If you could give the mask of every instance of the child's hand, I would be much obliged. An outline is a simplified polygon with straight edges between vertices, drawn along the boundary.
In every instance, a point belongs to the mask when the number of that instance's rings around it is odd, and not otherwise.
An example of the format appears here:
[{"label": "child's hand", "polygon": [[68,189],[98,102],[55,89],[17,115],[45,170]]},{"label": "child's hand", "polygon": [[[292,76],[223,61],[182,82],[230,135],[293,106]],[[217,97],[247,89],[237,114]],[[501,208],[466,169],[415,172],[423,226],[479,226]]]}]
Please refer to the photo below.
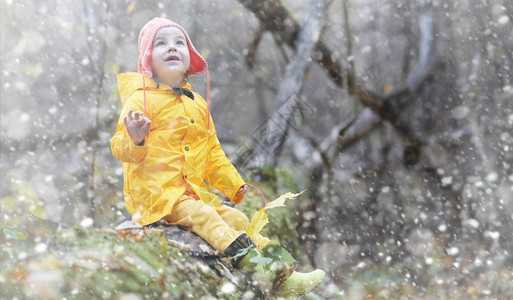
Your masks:
[{"label": "child's hand", "polygon": [[236,201],[237,200],[243,198],[245,194],[246,193],[248,188],[246,184],[242,186],[238,191],[235,196]]},{"label": "child's hand", "polygon": [[151,120],[146,117],[140,118],[144,113],[140,111],[136,111],[132,117],[133,110],[131,108],[128,112],[127,116],[125,116],[123,120],[126,127],[128,133],[131,139],[135,145],[139,145],[146,137],[148,133],[151,124]]}]

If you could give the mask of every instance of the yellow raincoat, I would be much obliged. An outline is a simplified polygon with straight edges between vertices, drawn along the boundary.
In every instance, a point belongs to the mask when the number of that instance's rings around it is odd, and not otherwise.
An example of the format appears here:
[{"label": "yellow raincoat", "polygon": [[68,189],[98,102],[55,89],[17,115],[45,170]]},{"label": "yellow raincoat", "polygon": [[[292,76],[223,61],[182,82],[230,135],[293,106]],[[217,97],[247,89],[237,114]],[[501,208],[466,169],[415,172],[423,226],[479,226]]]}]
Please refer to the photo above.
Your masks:
[{"label": "yellow raincoat", "polygon": [[[123,191],[126,208],[138,223],[145,225],[158,221],[171,213],[174,204],[186,191],[189,185],[192,190],[203,202],[215,207],[221,205],[221,200],[214,194],[210,192],[207,183],[234,202],[240,202],[242,199],[234,199],[237,192],[245,183],[224,153],[218,140],[212,120],[210,118],[210,132],[207,128],[207,104],[199,94],[194,93],[194,100],[184,95],[177,95],[168,85],[162,84],[157,88],[153,81],[146,77],[146,116],[152,121],[148,137],[142,146],[135,145],[130,138],[124,124],[123,119],[130,109],[144,111],[144,103],[142,74],[137,73],[126,73],[118,75],[118,85],[123,106],[115,134],[111,141],[111,148],[115,157],[123,163],[124,183]],[[183,88],[190,89],[188,82]]]}]

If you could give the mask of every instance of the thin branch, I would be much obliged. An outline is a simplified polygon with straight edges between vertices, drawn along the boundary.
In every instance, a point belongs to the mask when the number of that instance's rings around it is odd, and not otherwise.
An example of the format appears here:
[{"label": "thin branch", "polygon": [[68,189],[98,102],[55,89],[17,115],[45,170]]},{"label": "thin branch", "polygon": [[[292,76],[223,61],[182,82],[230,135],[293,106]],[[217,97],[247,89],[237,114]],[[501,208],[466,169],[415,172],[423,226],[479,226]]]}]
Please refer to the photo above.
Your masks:
[{"label": "thin branch", "polygon": [[[380,96],[368,90],[354,77],[348,71],[344,71],[339,63],[335,60],[331,50],[320,40],[315,44],[315,49],[320,55],[312,58],[323,67],[336,85],[342,86],[344,81],[348,82],[348,91],[355,94],[362,103],[373,110],[382,118],[391,124],[403,138],[420,150],[422,142],[403,124],[398,124],[398,116],[405,104],[394,106],[393,102],[399,102],[403,97],[411,95],[418,90],[428,77],[434,64],[434,20],[430,4],[424,0],[418,0],[421,5],[421,16],[419,17],[421,37],[419,44],[421,54],[418,63],[406,80],[398,89],[385,96]],[[300,27],[285,7],[280,0],[239,0],[246,8],[253,12],[262,23],[266,24],[266,29],[272,32],[276,39],[287,43],[290,47],[295,48],[297,41],[297,34]],[[346,80],[343,79],[347,75]]]},{"label": "thin branch", "polygon": [[300,30],[295,54],[293,59],[287,68],[285,77],[280,85],[275,101],[275,107],[269,122],[266,123],[265,133],[263,137],[262,147],[257,150],[256,159],[264,165],[270,165],[278,157],[290,125],[291,120],[297,107],[296,102],[296,96],[302,87],[310,57],[315,44],[320,35],[321,23],[321,17],[325,14],[328,4],[328,0],[313,0],[310,4],[306,18]]},{"label": "thin branch", "polygon": [[311,135],[309,134],[305,131],[301,129],[298,129],[297,132],[298,134],[307,140],[312,147],[314,149],[319,153],[321,160],[322,163],[325,168],[328,169],[332,168],[332,161],[329,156],[327,152],[328,149],[324,149],[322,145]]},{"label": "thin branch", "polygon": [[255,59],[258,46],[265,31],[265,26],[261,24],[255,35],[252,41],[248,47],[248,53],[247,53],[245,62],[249,69],[253,69]]},{"label": "thin branch", "polygon": [[357,118],[352,118],[346,125],[342,126],[338,132],[337,136],[336,143],[334,150],[332,154],[331,161],[335,161],[338,155],[341,151],[342,146],[345,139],[343,138],[348,129],[355,123],[356,119]]},{"label": "thin branch", "polygon": [[[343,0],[344,27],[344,31],[346,35],[347,41],[347,63],[349,67],[347,71],[348,75],[346,77],[347,83],[346,81],[346,86],[352,86],[351,78],[356,78],[356,72],[353,51],[353,37],[350,25],[348,7],[348,0]],[[358,103],[356,100],[354,110],[356,116],[358,108]]]},{"label": "thin branch", "polygon": [[[333,166],[337,156],[335,151],[342,152],[346,149],[362,139],[372,132],[382,124],[382,120],[371,110],[368,108],[363,110],[357,118],[348,122],[345,121],[338,125],[334,126],[329,135],[323,140],[319,142],[309,133],[302,129],[295,130],[300,135],[296,138],[302,138],[306,140],[313,149],[317,151],[313,153],[312,158],[307,166],[308,167],[321,163],[325,166]],[[294,147],[293,150],[294,155],[304,162],[304,154],[298,153],[301,151],[301,147]],[[327,153],[335,146],[335,149],[331,156]],[[341,132],[343,136],[341,138]]]}]

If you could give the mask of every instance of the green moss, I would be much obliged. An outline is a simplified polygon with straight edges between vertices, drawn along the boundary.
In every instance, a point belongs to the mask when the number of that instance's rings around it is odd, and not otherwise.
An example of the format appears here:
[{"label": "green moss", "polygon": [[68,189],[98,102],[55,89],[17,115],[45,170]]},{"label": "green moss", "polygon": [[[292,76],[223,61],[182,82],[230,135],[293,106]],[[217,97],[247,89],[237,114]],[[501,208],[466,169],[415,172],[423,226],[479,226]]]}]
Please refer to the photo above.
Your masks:
[{"label": "green moss", "polygon": [[[231,292],[227,294],[223,292],[223,287],[231,284],[228,280],[180,250],[167,244],[166,238],[159,234],[148,234],[142,240],[119,237],[114,231],[76,227],[57,232],[38,236],[43,238],[42,242],[51,241],[46,251],[42,253],[35,253],[33,244],[23,241],[10,240],[2,245],[2,270],[0,270],[0,289],[6,298],[30,299],[37,295],[46,293],[57,299],[118,298],[125,294],[134,293],[145,299],[166,298],[170,299],[193,298],[197,299],[203,296],[213,296],[220,299],[240,299],[245,292],[251,290],[257,298],[261,293],[247,281],[246,277],[233,269],[234,274],[241,283]],[[301,264],[305,256],[301,251],[296,232],[296,224],[294,219],[295,201],[302,201],[301,196],[297,199],[287,201],[287,208],[277,208],[268,211],[270,224],[264,227],[263,234],[281,243]],[[264,193],[269,203],[285,192],[299,192],[301,184],[297,180],[297,175],[290,171],[269,168],[265,170],[266,177],[274,179],[264,183],[252,182]],[[254,212],[264,206],[264,201],[261,196],[250,189],[246,199],[238,207],[251,218]],[[27,252],[26,258],[19,261],[15,261],[20,252]],[[55,278],[45,277],[48,272],[57,274]],[[30,284],[35,285],[32,290],[24,290]],[[34,234],[28,233],[33,241]],[[43,277],[46,281],[37,281]]]},{"label": "green moss", "polygon": [[[214,271],[176,248],[163,243],[160,234],[149,234],[140,241],[129,238],[121,238],[113,232],[93,229],[73,229],[56,233],[52,246],[43,255],[18,262],[1,271],[0,289],[9,298],[16,297],[20,299],[31,298],[33,294],[27,294],[23,288],[27,283],[36,285],[33,291],[47,292],[57,298],[78,299],[105,298],[116,298],[124,294],[135,293],[146,299],[166,298],[170,299],[191,298],[199,298],[203,296],[217,296],[221,291],[221,287],[228,282],[226,278],[219,277]],[[237,300],[249,287],[242,284],[229,295]],[[57,275],[54,283],[52,277],[41,281],[33,278],[44,277],[50,271]]]}]

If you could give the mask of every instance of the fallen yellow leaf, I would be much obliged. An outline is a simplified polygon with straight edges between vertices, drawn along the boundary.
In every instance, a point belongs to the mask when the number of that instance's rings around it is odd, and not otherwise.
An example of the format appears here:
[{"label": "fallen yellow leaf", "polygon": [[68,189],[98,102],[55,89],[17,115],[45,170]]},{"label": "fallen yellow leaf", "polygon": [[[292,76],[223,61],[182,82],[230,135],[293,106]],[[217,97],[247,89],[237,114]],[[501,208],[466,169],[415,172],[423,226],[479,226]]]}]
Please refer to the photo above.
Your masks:
[{"label": "fallen yellow leaf", "polygon": [[301,192],[296,194],[289,192],[282,195],[275,200],[269,203],[263,208],[268,209],[269,209],[277,207],[285,207],[285,201],[289,199],[294,199],[298,196],[304,192],[304,191]]},{"label": "fallen yellow leaf", "polygon": [[285,207],[285,201],[289,199],[293,199],[304,192],[301,192],[296,194],[288,192],[282,195],[275,200],[267,204],[259,210],[254,214],[248,227],[246,233],[251,239],[255,240],[254,237],[259,234],[265,225],[269,223],[268,216],[265,210],[280,207]]},{"label": "fallen yellow leaf", "polygon": [[266,207],[262,208],[254,214],[252,219],[248,227],[246,232],[249,237],[253,240],[255,240],[252,238],[259,234],[263,227],[268,223],[269,223],[267,214],[265,211]]}]

